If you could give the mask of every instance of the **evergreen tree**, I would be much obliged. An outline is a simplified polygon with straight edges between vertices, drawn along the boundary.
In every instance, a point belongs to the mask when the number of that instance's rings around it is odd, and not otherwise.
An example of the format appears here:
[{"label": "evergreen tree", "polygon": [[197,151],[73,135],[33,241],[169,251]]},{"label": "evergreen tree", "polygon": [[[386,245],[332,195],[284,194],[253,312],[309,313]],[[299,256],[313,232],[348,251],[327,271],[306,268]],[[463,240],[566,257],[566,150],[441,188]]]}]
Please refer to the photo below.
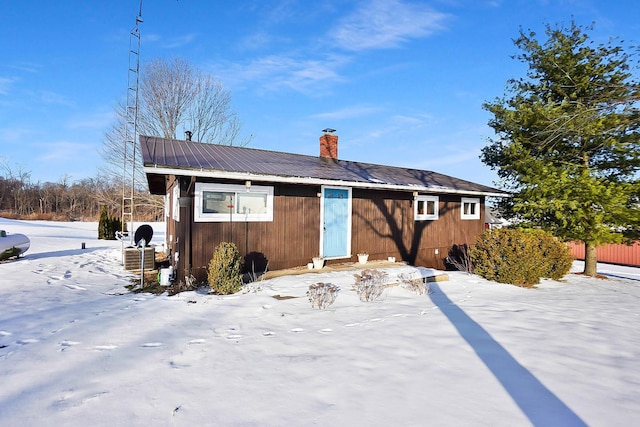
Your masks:
[{"label": "evergreen tree", "polygon": [[123,224],[120,218],[114,217],[109,214],[106,206],[102,206],[98,227],[98,239],[107,240],[116,240],[116,232],[121,231],[128,231],[125,223],[122,230]]},{"label": "evergreen tree", "polygon": [[102,206],[99,220],[98,229],[98,239],[104,240],[108,238],[108,234],[110,226],[109,223],[109,217],[106,206]]},{"label": "evergreen tree", "polygon": [[483,107],[495,116],[488,122],[497,134],[482,151],[481,161],[497,170],[503,186],[514,193],[514,197],[501,203],[505,214],[526,224],[543,228],[566,240],[577,240],[585,243],[586,253],[584,274],[596,275],[597,246],[607,243],[629,242],[638,238],[640,223],[638,168],[640,164],[640,86],[633,76],[638,70],[637,60],[612,41],[605,45],[594,46],[587,34],[593,27],[583,28],[572,22],[571,28],[546,26],[547,41],[542,44],[536,40],[536,33],[522,31],[514,43],[523,52],[514,57],[530,66],[525,78],[509,80],[505,97],[485,103]]}]

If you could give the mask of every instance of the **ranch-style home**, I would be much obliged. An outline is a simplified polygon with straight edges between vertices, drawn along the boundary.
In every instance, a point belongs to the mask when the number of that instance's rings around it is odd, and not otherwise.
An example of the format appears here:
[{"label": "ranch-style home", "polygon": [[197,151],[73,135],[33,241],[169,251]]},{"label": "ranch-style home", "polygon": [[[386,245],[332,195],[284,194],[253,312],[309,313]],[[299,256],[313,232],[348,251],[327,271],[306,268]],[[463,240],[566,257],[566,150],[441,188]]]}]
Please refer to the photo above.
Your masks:
[{"label": "ranch-style home", "polygon": [[139,136],[144,167],[151,194],[166,195],[167,248],[178,281],[192,275],[199,281],[207,281],[207,266],[217,245],[225,241],[235,243],[250,270],[249,259],[267,261],[270,271],[306,265],[315,257],[322,257],[327,264],[354,261],[359,253],[369,253],[369,260],[394,258],[415,265],[443,268],[443,261],[454,244],[472,244],[485,227],[485,196],[506,196],[505,193],[490,187],[429,171],[340,160],[338,156],[338,136],[329,128],[320,136],[319,157],[242,147],[209,144],[192,141],[146,136]]}]

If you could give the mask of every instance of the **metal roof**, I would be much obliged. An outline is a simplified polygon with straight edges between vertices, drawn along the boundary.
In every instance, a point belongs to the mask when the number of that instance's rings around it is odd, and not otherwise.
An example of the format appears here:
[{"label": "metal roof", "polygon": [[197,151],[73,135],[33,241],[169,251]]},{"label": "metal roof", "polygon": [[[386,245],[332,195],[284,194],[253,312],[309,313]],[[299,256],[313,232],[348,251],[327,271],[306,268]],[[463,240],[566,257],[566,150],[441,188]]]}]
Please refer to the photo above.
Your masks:
[{"label": "metal roof", "polygon": [[256,181],[285,182],[304,184],[339,184],[365,188],[428,191],[443,193],[454,193],[501,196],[507,196],[506,192],[490,187],[430,171],[341,160],[336,160],[319,157],[251,148],[213,144],[140,135],[140,142],[144,168],[151,187],[152,180],[157,179],[157,175],[178,175],[236,179],[252,179]]}]

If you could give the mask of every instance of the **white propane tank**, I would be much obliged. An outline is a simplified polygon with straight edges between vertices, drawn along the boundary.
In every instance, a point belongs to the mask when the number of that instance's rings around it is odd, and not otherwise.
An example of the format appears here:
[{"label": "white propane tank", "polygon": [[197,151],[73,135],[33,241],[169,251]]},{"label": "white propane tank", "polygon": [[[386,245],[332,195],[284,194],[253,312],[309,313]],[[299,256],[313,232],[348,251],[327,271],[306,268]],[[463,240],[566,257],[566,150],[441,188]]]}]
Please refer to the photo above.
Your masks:
[{"label": "white propane tank", "polygon": [[0,260],[3,260],[19,256],[28,250],[30,246],[30,241],[28,237],[22,234],[7,234],[5,230],[0,230]]}]

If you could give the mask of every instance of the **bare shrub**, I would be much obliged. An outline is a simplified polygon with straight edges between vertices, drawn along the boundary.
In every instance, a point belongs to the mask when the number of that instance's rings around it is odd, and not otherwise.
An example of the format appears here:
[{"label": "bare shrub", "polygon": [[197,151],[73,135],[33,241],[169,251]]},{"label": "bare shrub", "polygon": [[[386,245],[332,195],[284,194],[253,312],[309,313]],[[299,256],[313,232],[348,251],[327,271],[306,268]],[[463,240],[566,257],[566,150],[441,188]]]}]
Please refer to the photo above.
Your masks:
[{"label": "bare shrub", "polygon": [[430,294],[431,292],[430,287],[425,278],[417,274],[411,273],[402,273],[397,276],[403,287],[418,295]]},{"label": "bare shrub", "polygon": [[166,288],[166,290],[169,296],[173,296],[178,294],[182,292],[192,291],[197,290],[198,286],[196,282],[196,278],[192,275],[188,276],[190,277],[185,277],[185,281],[178,281],[173,283]]},{"label": "bare shrub", "polygon": [[444,262],[448,269],[463,271],[469,273],[473,273],[473,266],[470,255],[469,251],[470,247],[466,244],[457,245],[459,244],[454,244],[449,251],[449,253]]},{"label": "bare shrub", "polygon": [[250,273],[249,278],[247,283],[243,285],[242,290],[243,293],[257,293],[263,291],[264,274],[260,275],[256,275],[255,273]]},{"label": "bare shrub", "polygon": [[268,270],[269,261],[263,253],[254,251],[249,253],[245,255],[242,264],[243,281],[247,282],[255,282],[261,278]]},{"label": "bare shrub", "polygon": [[337,297],[339,290],[338,286],[328,283],[319,282],[309,286],[307,293],[307,295],[312,306],[320,309],[324,309],[333,304]]},{"label": "bare shrub", "polygon": [[354,276],[356,280],[354,286],[356,292],[362,301],[374,301],[382,295],[388,275],[387,273],[374,269],[365,269],[359,274],[355,274]]}]

